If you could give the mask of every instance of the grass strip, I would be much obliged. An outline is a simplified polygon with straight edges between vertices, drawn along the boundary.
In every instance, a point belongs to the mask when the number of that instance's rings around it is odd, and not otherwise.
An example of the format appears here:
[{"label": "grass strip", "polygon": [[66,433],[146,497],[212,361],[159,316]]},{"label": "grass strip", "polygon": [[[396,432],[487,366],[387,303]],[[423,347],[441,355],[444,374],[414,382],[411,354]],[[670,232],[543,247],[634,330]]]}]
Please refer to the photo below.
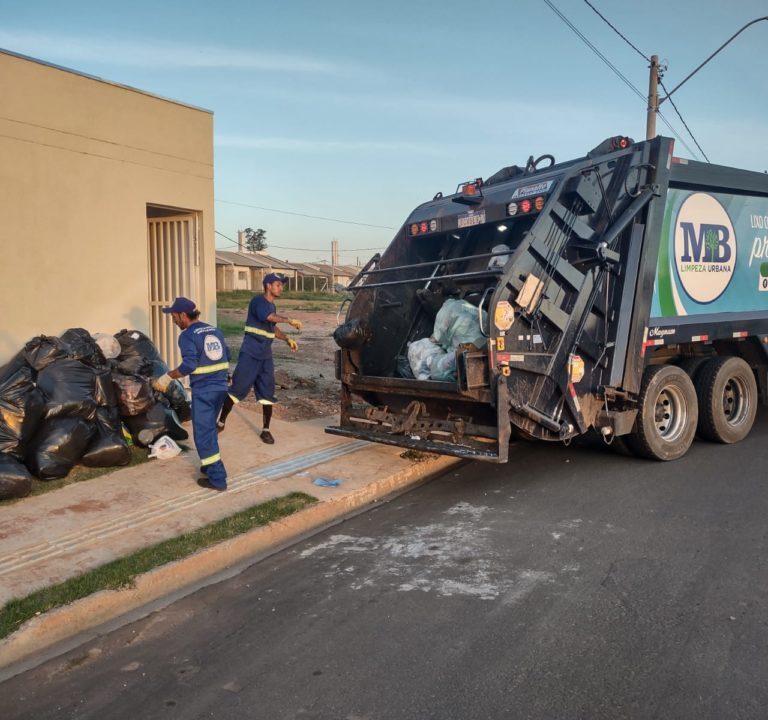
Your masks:
[{"label": "grass strip", "polygon": [[140,550],[127,557],[116,560],[58,584],[35,592],[23,598],[10,600],[0,611],[0,638],[4,638],[15,631],[26,621],[37,615],[68,604],[99,591],[109,589],[115,590],[132,587],[137,576],[155,568],[188,556],[199,550],[232,538],[258,527],[293,514],[317,502],[315,497],[299,492],[294,492],[252,507],[177,537]]}]

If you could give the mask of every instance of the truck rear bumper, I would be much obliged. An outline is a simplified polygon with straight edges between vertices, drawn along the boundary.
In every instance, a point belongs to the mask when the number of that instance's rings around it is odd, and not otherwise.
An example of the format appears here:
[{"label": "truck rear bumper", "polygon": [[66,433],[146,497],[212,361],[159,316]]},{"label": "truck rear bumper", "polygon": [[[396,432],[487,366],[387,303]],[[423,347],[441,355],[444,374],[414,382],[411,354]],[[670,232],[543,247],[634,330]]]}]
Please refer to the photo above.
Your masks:
[{"label": "truck rear bumper", "polygon": [[388,445],[468,459],[490,462],[503,463],[507,461],[508,451],[508,445],[504,446],[500,453],[498,443],[460,442],[443,442],[421,438],[414,435],[393,435],[374,430],[366,430],[354,427],[331,426],[324,429],[326,433],[370,441]]}]

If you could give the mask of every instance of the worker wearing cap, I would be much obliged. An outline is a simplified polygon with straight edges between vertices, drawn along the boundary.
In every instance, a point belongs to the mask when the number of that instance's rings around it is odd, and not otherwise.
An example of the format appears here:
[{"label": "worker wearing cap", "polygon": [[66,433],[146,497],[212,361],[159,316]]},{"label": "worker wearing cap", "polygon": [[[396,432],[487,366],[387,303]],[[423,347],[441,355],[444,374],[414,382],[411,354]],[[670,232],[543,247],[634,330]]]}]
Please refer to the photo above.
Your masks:
[{"label": "worker wearing cap", "polygon": [[189,375],[192,394],[191,410],[194,441],[205,477],[198,480],[200,486],[221,491],[227,489],[227,474],[219,452],[217,429],[217,418],[227,396],[227,381],[230,355],[222,333],[219,329],[199,320],[200,312],[193,301],[183,297],[177,297],[171,306],[161,308],[164,313],[171,314],[174,324],[182,330],[178,340],[182,361],[178,367],[154,380],[152,384],[157,391],[164,392],[172,380]]},{"label": "worker wearing cap", "polygon": [[272,406],[276,402],[275,393],[274,365],[272,353],[272,343],[275,338],[285,341],[294,353],[298,348],[298,344],[277,327],[277,323],[287,323],[301,333],[302,322],[278,314],[274,302],[282,293],[286,277],[272,272],[263,278],[264,293],[254,296],[249,305],[243,341],[227,398],[218,421],[218,430],[224,430],[226,419],[234,404],[244,399],[253,387],[256,398],[263,408],[263,427],[260,437],[263,442],[273,445],[274,439],[269,428],[272,415]]}]

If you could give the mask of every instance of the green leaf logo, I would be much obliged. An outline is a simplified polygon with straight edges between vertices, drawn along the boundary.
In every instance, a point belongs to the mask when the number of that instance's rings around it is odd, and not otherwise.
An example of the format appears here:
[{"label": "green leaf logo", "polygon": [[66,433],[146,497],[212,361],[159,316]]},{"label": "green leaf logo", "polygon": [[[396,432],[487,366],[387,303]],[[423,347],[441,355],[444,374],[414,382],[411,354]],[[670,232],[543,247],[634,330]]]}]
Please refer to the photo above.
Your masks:
[{"label": "green leaf logo", "polygon": [[710,229],[706,231],[705,239],[706,247],[708,248],[710,257],[712,260],[715,256],[718,245],[718,235],[716,231]]}]

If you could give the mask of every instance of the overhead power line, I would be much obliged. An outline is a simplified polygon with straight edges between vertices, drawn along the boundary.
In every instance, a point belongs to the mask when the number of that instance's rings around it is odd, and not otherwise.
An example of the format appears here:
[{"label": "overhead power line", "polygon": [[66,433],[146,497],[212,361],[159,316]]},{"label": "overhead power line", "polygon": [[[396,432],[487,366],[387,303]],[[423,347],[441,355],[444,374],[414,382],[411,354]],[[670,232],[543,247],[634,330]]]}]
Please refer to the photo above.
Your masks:
[{"label": "overhead power line", "polygon": [[[622,33],[588,0],[583,0],[608,26],[647,62],[651,62],[651,58],[641,51]],[[678,108],[670,99],[672,105],[681,122],[703,156],[710,163],[709,159],[696,138],[683,118]],[[666,93],[667,91],[663,84],[659,74],[659,83]],[[669,92],[666,97],[669,99]],[[670,129],[669,123],[666,123]]]},{"label": "overhead power line", "polygon": [[319,216],[303,213],[283,210],[258,206],[246,203],[218,199],[214,202],[232,205],[246,207],[259,210],[312,219],[371,228],[392,230],[396,229],[394,227],[353,221],[337,218]]},{"label": "overhead power line", "polygon": [[[603,55],[594,45],[550,0],[543,0],[561,19],[624,83],[647,105],[647,97],[622,74],[608,58]],[[670,123],[663,114],[659,112],[659,116],[672,133],[684,146],[692,156],[697,157],[696,153],[685,141]]]},{"label": "overhead power line", "polygon": [[[330,254],[331,250],[326,250],[315,248],[305,248],[290,246],[282,246],[269,244],[267,248],[277,248],[277,249]],[[383,247],[370,247],[368,248],[354,248],[340,251],[339,254],[350,254],[358,252],[377,251],[384,249]],[[238,242],[218,231],[214,232],[234,246],[239,248],[240,244]]]}]

